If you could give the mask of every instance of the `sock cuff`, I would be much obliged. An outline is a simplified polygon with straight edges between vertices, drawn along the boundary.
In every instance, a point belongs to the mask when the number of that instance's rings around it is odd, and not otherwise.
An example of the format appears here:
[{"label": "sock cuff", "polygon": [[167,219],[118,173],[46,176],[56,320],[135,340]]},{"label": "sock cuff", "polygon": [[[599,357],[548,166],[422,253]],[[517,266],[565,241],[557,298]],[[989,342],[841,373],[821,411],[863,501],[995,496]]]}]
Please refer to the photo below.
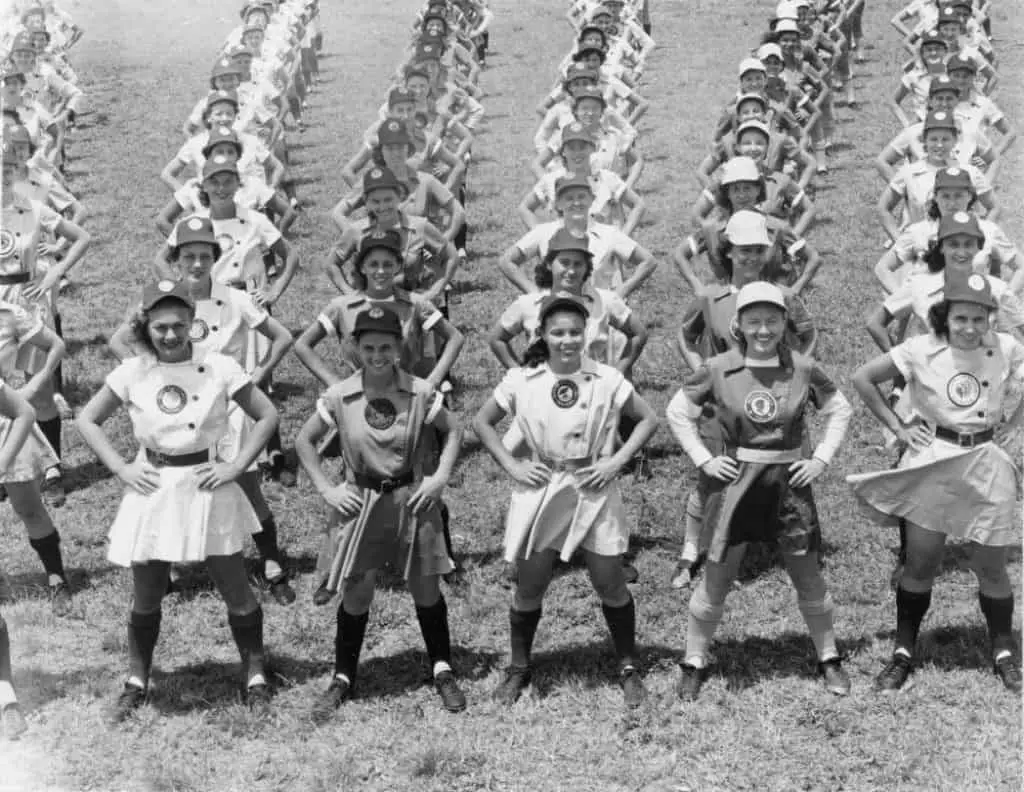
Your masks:
[{"label": "sock cuff", "polygon": [[364,624],[368,621],[369,615],[369,611],[359,614],[353,614],[345,610],[343,602],[338,608],[338,621],[346,620],[359,622]]},{"label": "sock cuff", "polygon": [[55,530],[43,537],[37,538],[30,538],[29,541],[31,547],[38,549],[59,545],[60,541],[59,531]]},{"label": "sock cuff", "polygon": [[607,614],[614,615],[620,613],[625,613],[629,611],[635,611],[635,601],[630,592],[629,597],[625,604],[618,606],[612,606],[602,601],[601,606],[604,613]]},{"label": "sock cuff", "polygon": [[514,607],[510,607],[509,614],[511,620],[522,622],[539,621],[542,615],[542,608],[538,608],[534,610],[526,611],[519,610]]},{"label": "sock cuff", "polygon": [[690,598],[689,611],[692,616],[702,621],[720,621],[724,613],[724,602],[716,605],[710,602],[704,592],[702,587],[699,587]]},{"label": "sock cuff", "polygon": [[902,585],[897,587],[897,600],[907,603],[919,603],[923,604],[930,603],[932,593],[931,589],[925,592],[914,592],[906,590]]},{"label": "sock cuff", "polygon": [[229,624],[233,627],[238,628],[254,627],[262,624],[263,620],[263,614],[262,607],[259,606],[251,612],[244,614],[237,614],[229,612],[228,617]]},{"label": "sock cuff", "polygon": [[442,593],[434,604],[429,606],[422,606],[416,605],[415,608],[417,615],[421,614],[425,616],[435,613],[447,613],[447,607],[445,598]]}]

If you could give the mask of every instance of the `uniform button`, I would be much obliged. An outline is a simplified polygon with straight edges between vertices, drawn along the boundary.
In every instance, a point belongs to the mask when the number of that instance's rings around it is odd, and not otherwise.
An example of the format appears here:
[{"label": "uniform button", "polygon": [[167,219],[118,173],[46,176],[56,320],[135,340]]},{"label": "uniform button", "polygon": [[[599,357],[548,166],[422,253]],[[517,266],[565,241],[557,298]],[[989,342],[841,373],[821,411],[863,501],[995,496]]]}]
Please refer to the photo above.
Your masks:
[{"label": "uniform button", "polygon": [[199,400],[199,396],[197,395],[193,395],[192,398],[193,401],[197,401]]},{"label": "uniform button", "polygon": [[238,264],[237,262],[232,265],[234,269],[235,268],[239,268],[239,262]]},{"label": "uniform button", "polygon": [[982,387],[989,387],[989,382],[986,380],[981,382]]},{"label": "uniform button", "polygon": [[216,300],[215,303],[216,307],[217,305],[218,307],[223,305],[223,301],[219,300]]},{"label": "uniform button", "polygon": [[215,332],[218,331],[218,326],[214,325],[212,327],[211,325],[211,330]]},{"label": "uniform button", "polygon": [[200,373],[204,373],[205,371],[205,367],[203,366],[199,366],[198,368],[198,372]]},{"label": "uniform button", "polygon": [[585,408],[587,407],[587,403],[585,402],[580,402],[579,405],[581,408]]},{"label": "uniform button", "polygon": [[984,418],[986,415],[987,414],[983,411],[979,411],[976,415],[980,418]]},{"label": "uniform button", "polygon": [[194,423],[189,423],[188,426],[188,428],[193,430],[196,428]]},{"label": "uniform button", "polygon": [[20,237],[21,235],[22,234],[18,231],[15,231],[14,234],[16,237]]},{"label": "uniform button", "polygon": [[992,350],[988,350],[986,354],[987,357],[992,357],[994,356],[994,352]]}]

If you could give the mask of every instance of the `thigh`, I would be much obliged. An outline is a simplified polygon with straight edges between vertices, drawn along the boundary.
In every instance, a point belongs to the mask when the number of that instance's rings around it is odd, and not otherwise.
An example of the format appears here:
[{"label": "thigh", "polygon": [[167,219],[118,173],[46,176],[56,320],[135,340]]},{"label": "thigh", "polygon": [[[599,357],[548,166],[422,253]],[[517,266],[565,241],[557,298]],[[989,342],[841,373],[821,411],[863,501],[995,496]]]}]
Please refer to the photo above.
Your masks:
[{"label": "thigh", "polygon": [[369,611],[374,595],[377,569],[370,569],[360,577],[345,580],[343,584],[342,602],[346,611],[353,615],[361,615]]},{"label": "thigh", "polygon": [[[23,482],[9,482],[4,485],[12,508],[15,513],[26,525],[29,531],[30,538],[41,538],[52,531],[52,524],[49,520],[48,513],[42,500],[40,488],[38,480]],[[41,522],[45,524],[45,533],[37,536],[33,528]]]},{"label": "thigh", "polygon": [[912,578],[933,577],[939,570],[947,537],[944,533],[929,530],[908,521],[905,528],[906,550],[906,571]]},{"label": "thigh", "polygon": [[133,577],[133,611],[142,614],[152,614],[160,610],[163,597],[166,593],[170,569],[170,564],[166,562],[154,561],[146,563],[133,564],[131,568]]},{"label": "thigh", "polygon": [[439,575],[424,575],[411,577],[405,582],[416,607],[431,607],[439,601],[441,595]]},{"label": "thigh", "polygon": [[970,567],[980,581],[984,583],[1001,584],[1008,580],[1007,565],[1009,554],[1009,547],[997,546],[987,546],[971,543],[970,548]]},{"label": "thigh", "polygon": [[517,559],[517,595],[529,599],[542,597],[552,578],[555,561],[557,557],[557,550],[545,550],[540,552],[532,554],[529,559]]},{"label": "thigh", "polygon": [[206,562],[209,573],[231,613],[240,614],[250,613],[259,606],[248,580],[244,560],[241,552],[229,555],[207,557]]}]

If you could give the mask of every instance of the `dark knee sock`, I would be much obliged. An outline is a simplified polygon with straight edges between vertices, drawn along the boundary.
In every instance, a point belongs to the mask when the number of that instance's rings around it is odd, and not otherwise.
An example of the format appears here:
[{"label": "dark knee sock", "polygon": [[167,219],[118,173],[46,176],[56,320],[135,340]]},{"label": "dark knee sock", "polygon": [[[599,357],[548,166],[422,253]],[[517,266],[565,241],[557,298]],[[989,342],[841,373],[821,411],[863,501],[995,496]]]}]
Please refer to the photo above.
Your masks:
[{"label": "dark knee sock", "polygon": [[129,618],[128,635],[129,673],[146,684],[149,679],[154,651],[159,635],[162,614],[160,610],[154,613],[144,614],[132,611]]},{"label": "dark knee sock", "polygon": [[253,538],[256,545],[262,561],[273,561],[281,565],[281,554],[278,546],[277,527],[273,515],[260,523],[262,529],[259,533],[253,534]]},{"label": "dark knee sock", "polygon": [[338,607],[337,618],[337,627],[335,643],[335,673],[345,675],[353,686],[354,685],[361,650],[369,617],[368,613],[357,615],[349,614],[342,605]]},{"label": "dark knee sock", "polygon": [[906,547],[907,543],[906,532],[906,519],[900,518],[898,522],[899,534],[899,538],[900,542],[898,556],[898,563],[902,565],[906,563]]},{"label": "dark knee sock", "polygon": [[37,424],[48,442],[52,447],[58,458],[61,458],[61,421],[60,416],[44,421],[37,421]]},{"label": "dark knee sock", "polygon": [[534,611],[524,612],[511,607],[509,613],[511,648],[510,665],[517,667],[529,667],[533,642],[542,612],[540,608]]},{"label": "dark knee sock", "polygon": [[40,558],[47,575],[56,575],[66,582],[66,576],[60,548],[60,536],[56,530],[46,536],[38,539],[30,539],[30,544]]},{"label": "dark knee sock", "polygon": [[468,225],[464,221],[459,230],[452,240],[457,250],[464,250],[467,244],[468,232]]},{"label": "dark knee sock", "polygon": [[636,655],[635,636],[636,616],[634,599],[632,597],[624,606],[612,607],[602,603],[602,610],[611,634],[617,657],[622,665],[636,665]]},{"label": "dark knee sock", "polygon": [[[59,362],[54,372],[54,388],[57,393],[63,394],[63,372],[62,363]],[[63,340],[62,316],[56,312],[53,317],[54,323],[54,329],[57,336]],[[56,450],[59,456],[59,448],[54,450]]]},{"label": "dark knee sock", "polygon": [[931,599],[931,591],[923,592],[909,592],[901,586],[897,588],[897,624],[895,648],[902,649],[913,655],[921,624],[929,608]]},{"label": "dark knee sock", "polygon": [[443,501],[440,506],[441,511],[443,536],[448,556],[455,562],[455,557],[450,530],[450,512],[446,504]]},{"label": "dark knee sock", "polygon": [[275,464],[279,463],[283,465],[284,461],[283,452],[283,445],[281,436],[279,431],[275,430],[268,441],[266,448],[268,455],[274,459]]},{"label": "dark knee sock", "polygon": [[451,653],[448,611],[445,599],[442,595],[434,605],[427,607],[416,607],[416,614],[421,630],[431,667],[438,662],[444,662],[451,665]]},{"label": "dark knee sock", "polygon": [[993,655],[1006,651],[1014,653],[1014,642],[1012,634],[1012,624],[1014,604],[1012,595],[1004,598],[998,598],[990,597],[979,592],[979,603],[987,623]]},{"label": "dark knee sock", "polygon": [[12,683],[12,672],[10,654],[10,644],[8,628],[5,620],[0,615],[0,682]]},{"label": "dark knee sock", "polygon": [[229,613],[228,619],[232,635],[238,647],[247,681],[257,674],[265,675],[265,664],[263,634],[263,613],[262,608],[258,607],[249,614],[239,615]]}]

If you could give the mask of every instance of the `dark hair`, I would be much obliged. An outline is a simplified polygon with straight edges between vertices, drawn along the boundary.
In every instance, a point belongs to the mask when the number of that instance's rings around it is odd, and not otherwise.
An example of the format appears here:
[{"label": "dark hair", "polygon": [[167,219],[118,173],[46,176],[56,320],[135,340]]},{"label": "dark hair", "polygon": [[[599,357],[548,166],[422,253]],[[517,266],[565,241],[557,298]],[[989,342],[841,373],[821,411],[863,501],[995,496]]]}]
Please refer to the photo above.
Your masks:
[{"label": "dark hair", "polygon": [[[188,308],[187,304],[176,298],[170,297],[162,299],[156,303],[147,311],[139,309],[135,314],[131,316],[128,322],[134,343],[144,348],[156,358],[158,355],[149,335],[148,326],[153,310],[166,302],[171,301]],[[189,310],[193,318],[195,314],[194,308]]]},{"label": "dark hair", "polygon": [[[793,365],[792,356],[792,351],[788,335],[790,327],[788,312],[784,312],[785,329],[779,341],[777,348],[777,352],[781,368],[792,369]],[[745,336],[739,331],[737,325],[736,341],[737,347],[741,354],[745,356],[747,351],[747,342]],[[739,319],[739,314],[737,314],[737,323]]]},{"label": "dark hair", "polygon": [[[379,144],[374,145],[371,151],[371,159],[374,165],[378,167],[387,167],[382,152],[382,145],[378,143]],[[409,156],[416,151],[416,146],[410,136],[410,140],[407,145],[409,150]]]},{"label": "dark hair", "polygon": [[[169,248],[170,262],[177,262],[180,257],[180,251],[181,245],[179,244]],[[212,247],[215,261],[220,259],[222,255],[222,249],[219,243],[215,242],[204,242]]]},{"label": "dark hair", "polygon": [[[210,203],[208,194],[202,186],[202,182],[200,182],[200,186],[198,188],[198,196],[200,205],[205,208],[209,208]],[[236,195],[242,189],[243,183],[239,172],[236,176],[238,183],[238,187],[236,191]]]},{"label": "dark hair", "polygon": [[948,340],[949,332],[948,318],[950,309],[950,304],[948,300],[943,299],[935,303],[929,307],[927,317],[929,325],[935,335]]},{"label": "dark hair", "polygon": [[2,111],[3,116],[7,117],[19,124],[23,124],[20,116],[16,109],[12,108],[4,107]]},{"label": "dark hair", "polygon": [[[555,259],[560,251],[553,250],[549,250],[542,260],[536,265],[534,276],[535,284],[542,289],[548,289],[553,287],[553,277],[551,264]],[[583,253],[587,264],[587,269],[583,279],[585,280],[590,277],[593,271],[593,255],[589,251],[578,251]]]},{"label": "dark hair", "polygon": [[[928,204],[927,213],[928,218],[937,221],[941,219],[941,215],[937,203],[933,197]],[[977,202],[977,193],[972,193],[971,199],[967,207],[967,211],[971,211]]]},{"label": "dark hair", "polygon": [[[370,251],[384,248],[372,248],[361,255],[357,252],[352,271],[352,277],[355,284],[360,291],[366,291],[368,284],[368,280],[362,268],[363,263]],[[399,255],[392,253],[399,271],[403,271],[403,258]]]},{"label": "dark hair", "polygon": [[[929,272],[934,273],[944,271],[946,266],[945,258],[941,250],[941,241],[937,240],[931,243],[922,258],[926,264]],[[979,249],[984,247],[984,236],[979,241]]]},{"label": "dark hair", "polygon": [[543,338],[543,332],[548,320],[554,313],[567,312],[576,313],[586,324],[587,317],[582,305],[575,309],[564,303],[548,313],[541,321],[538,327],[537,337],[525,350],[523,356],[523,368],[536,368],[550,359],[550,350],[547,343]]},{"label": "dark hair", "polygon": [[[730,216],[735,211],[728,196],[728,184],[719,184],[715,197],[715,203],[727,211]],[[759,190],[757,200],[758,203],[766,201],[767,197],[766,181],[763,176],[758,180]],[[744,183],[745,182],[733,182],[730,184]]]},{"label": "dark hair", "polygon": [[236,149],[238,159],[240,160],[244,151],[244,146],[240,139],[234,140],[222,140],[212,144],[208,143],[203,147],[202,152],[204,157],[208,158],[214,147],[218,145],[227,144],[233,145]]}]

